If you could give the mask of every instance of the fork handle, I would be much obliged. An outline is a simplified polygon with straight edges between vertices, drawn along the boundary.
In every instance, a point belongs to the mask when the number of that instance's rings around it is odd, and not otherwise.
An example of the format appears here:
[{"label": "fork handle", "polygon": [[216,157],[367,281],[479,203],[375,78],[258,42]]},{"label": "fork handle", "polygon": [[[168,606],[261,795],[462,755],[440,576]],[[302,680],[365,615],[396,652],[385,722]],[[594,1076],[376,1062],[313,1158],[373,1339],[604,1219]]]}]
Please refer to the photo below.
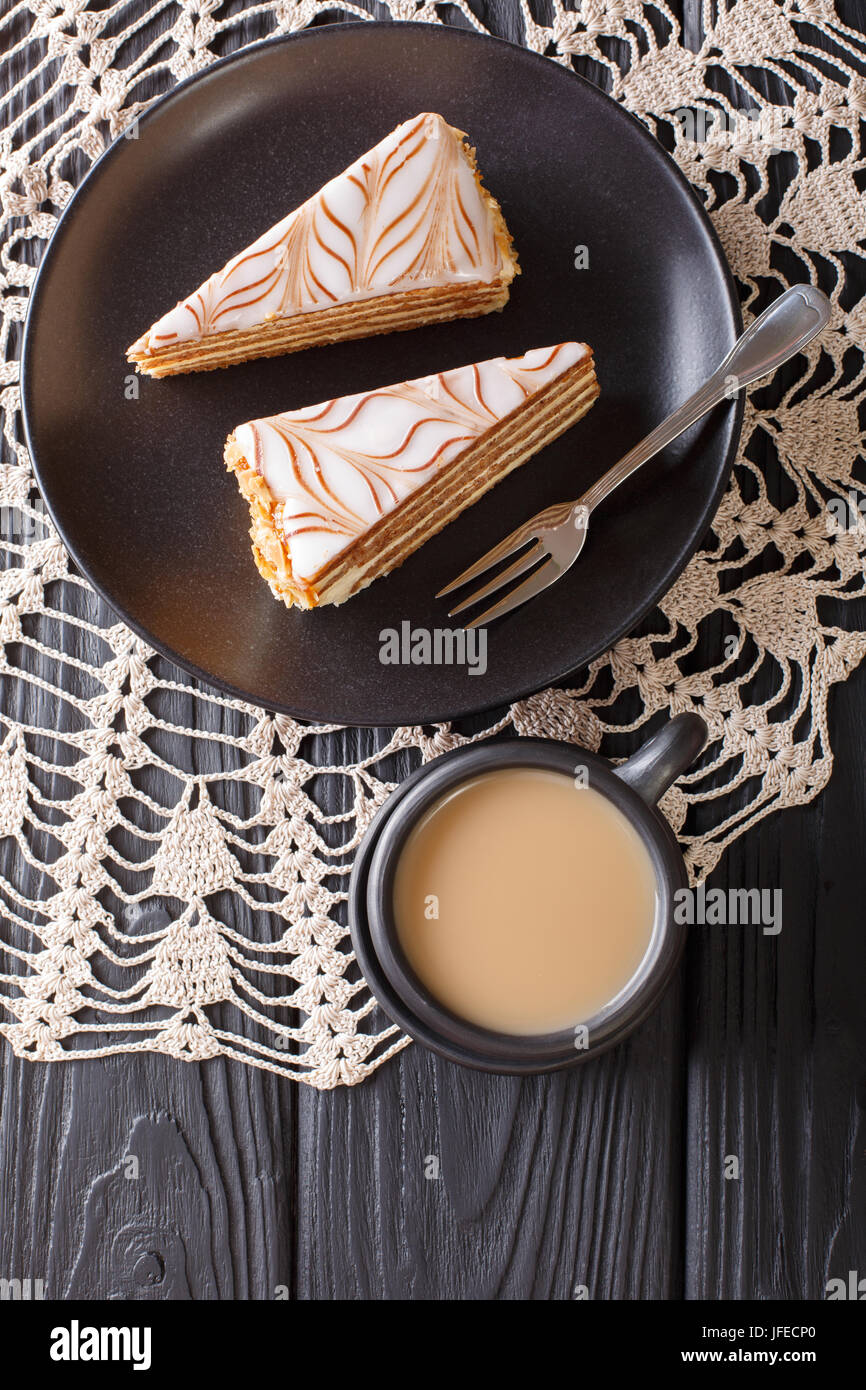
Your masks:
[{"label": "fork handle", "polygon": [[829,322],[832,307],[826,296],[813,285],[799,285],[789,289],[773,302],[743,333],[732,350],[705,384],[601,477],[575,504],[591,511],[628,477],[725,398],[734,399],[739,391],[775,370],[807,345]]}]

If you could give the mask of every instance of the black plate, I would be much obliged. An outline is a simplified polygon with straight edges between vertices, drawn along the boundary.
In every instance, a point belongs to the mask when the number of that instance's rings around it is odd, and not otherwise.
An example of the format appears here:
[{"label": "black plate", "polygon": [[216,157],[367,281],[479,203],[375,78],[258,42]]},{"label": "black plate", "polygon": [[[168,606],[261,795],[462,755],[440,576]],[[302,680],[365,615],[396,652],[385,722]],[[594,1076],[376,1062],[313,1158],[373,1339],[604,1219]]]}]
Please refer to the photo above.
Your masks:
[{"label": "black plate", "polygon": [[[743,408],[726,405],[623,487],[594,517],[586,550],[574,570],[548,593],[489,631],[486,674],[455,666],[382,666],[379,633],[404,622],[429,629],[450,625],[436,589],[541,506],[577,495],[716,367],[741,329],[736,295],[722,252],[695,196],[659,144],[613,100],[557,64],[503,42],[448,28],[399,23],[333,26],[262,44],[215,65],[156,104],[140,122],[139,139],[118,139],[93,169],[64,215],[42,261],[25,330],[23,392],[26,430],[39,486],[66,545],[88,578],[133,629],[194,674],[266,707],[320,720],[377,725],[445,719],[511,700],[560,678],[608,648],[636,623],[677,577],[704,534],[723,491]],[[291,613],[273,599],[250,559],[246,507],[221,462],[224,438],[235,425],[252,417],[568,338],[584,339],[594,347],[602,395],[586,420],[495,489],[395,572],[340,608]],[[503,314],[328,347],[215,372],[141,382],[139,400],[127,400],[125,347],[177,299],[399,123],[428,108],[470,133],[486,183],[501,202],[524,269]],[[588,247],[590,269],[574,269],[574,247]]]}]

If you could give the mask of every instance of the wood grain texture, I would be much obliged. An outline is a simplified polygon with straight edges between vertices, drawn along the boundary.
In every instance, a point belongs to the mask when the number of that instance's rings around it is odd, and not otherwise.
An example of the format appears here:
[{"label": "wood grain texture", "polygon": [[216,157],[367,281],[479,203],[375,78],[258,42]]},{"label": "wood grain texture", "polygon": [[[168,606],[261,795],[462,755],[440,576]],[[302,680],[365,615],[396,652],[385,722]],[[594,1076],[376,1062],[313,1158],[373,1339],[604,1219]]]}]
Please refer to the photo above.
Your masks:
[{"label": "wood grain texture", "polygon": [[[822,1299],[830,1278],[866,1271],[866,1024],[862,1000],[866,961],[861,882],[865,865],[866,783],[863,770],[862,729],[866,699],[866,673],[861,666],[847,684],[834,688],[830,709],[830,747],[837,751],[831,784],[812,806],[788,810],[752,830],[732,847],[707,887],[781,889],[783,925],[779,935],[765,935],[760,927],[703,927],[693,931],[687,955],[686,1047],[688,1058],[686,1133],[686,1298]],[[821,620],[845,628],[864,625],[866,603],[822,605]],[[783,82],[752,73],[756,89],[776,102],[790,99]],[[762,464],[771,499],[778,501],[779,471],[766,440]],[[863,29],[863,7],[843,0],[836,6],[842,23]],[[702,33],[700,17],[687,7],[687,30],[697,48]],[[849,266],[852,291],[866,291],[862,263]],[[769,698],[774,688],[772,669],[763,673],[756,700]],[[739,1178],[725,1178],[725,1157],[738,1159]],[[833,49],[820,33],[810,30],[809,41],[817,48]],[[704,660],[709,633],[697,655]]]},{"label": "wood grain texture", "polygon": [[300,1298],[533,1299],[679,1297],[682,1285],[680,1216],[682,1079],[681,997],[674,988],[660,1011],[625,1047],[571,1072],[536,1078],[479,1077],[413,1047],[359,1090],[299,1097],[299,1172],[298,1291]]},{"label": "wood grain texture", "polygon": [[[866,955],[862,895],[866,806],[860,733],[866,697],[866,674],[862,669],[834,695],[830,724],[833,748],[839,749],[831,784],[814,806],[785,812],[735,845],[711,883],[720,887],[766,885],[782,888],[783,925],[777,937],[751,927],[696,928],[688,952],[687,1296],[698,1298],[823,1298],[828,1279],[866,1268],[866,1035],[863,1002]],[[724,1157],[738,1157],[740,1178],[725,1180]]]},{"label": "wood grain texture", "polygon": [[[223,1060],[194,1066],[150,1055],[56,1065],[23,1063],[0,1046],[0,1278],[42,1279],[46,1297],[162,1299],[528,1299],[617,1298],[822,1297],[827,1278],[866,1268],[866,1047],[862,887],[866,822],[862,751],[866,672],[833,691],[830,724],[837,765],[828,790],[811,806],[776,816],[737,843],[712,879],[714,887],[782,886],[785,919],[778,938],[750,929],[697,929],[683,971],[660,1011],[622,1049],[568,1074],[524,1080],[475,1076],[412,1047],[355,1090],[320,1094]],[[522,26],[516,0],[486,0],[477,11],[492,31],[519,41]],[[21,685],[4,693],[8,709],[51,728],[55,706]],[[221,719],[178,693],[165,704],[167,719]],[[376,746],[376,731],[357,730],[343,736],[347,761]],[[26,884],[15,846],[1,842],[0,871]],[[197,741],[193,755],[207,772],[219,765],[220,746]],[[700,44],[700,4],[687,0],[688,45]],[[740,1179],[725,1180],[724,1155],[739,1158]],[[550,22],[543,0],[532,2],[539,22]],[[397,758],[389,775],[404,775],[409,766]],[[261,33],[251,17],[244,38]],[[847,608],[844,624],[865,617]]]},{"label": "wood grain texture", "polygon": [[272,1299],[292,1292],[294,1252],[292,1137],[295,1089],[261,1073],[220,1061],[195,1067],[152,1055],[50,1065],[20,1062],[3,1048],[0,1094],[0,1266],[2,1277],[42,1279],[46,1298]]}]

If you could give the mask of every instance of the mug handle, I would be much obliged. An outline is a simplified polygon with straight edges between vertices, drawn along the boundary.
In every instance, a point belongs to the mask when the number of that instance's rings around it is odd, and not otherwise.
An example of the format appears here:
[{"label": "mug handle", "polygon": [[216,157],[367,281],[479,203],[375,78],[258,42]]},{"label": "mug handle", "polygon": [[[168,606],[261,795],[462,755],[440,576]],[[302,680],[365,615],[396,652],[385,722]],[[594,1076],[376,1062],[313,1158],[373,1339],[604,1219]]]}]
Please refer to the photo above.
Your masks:
[{"label": "mug handle", "polygon": [[707,725],[701,716],[693,712],[684,712],[671,719],[620,767],[614,769],[615,774],[641,796],[650,806],[654,806],[663,794],[692,763],[704,747],[708,732]]}]

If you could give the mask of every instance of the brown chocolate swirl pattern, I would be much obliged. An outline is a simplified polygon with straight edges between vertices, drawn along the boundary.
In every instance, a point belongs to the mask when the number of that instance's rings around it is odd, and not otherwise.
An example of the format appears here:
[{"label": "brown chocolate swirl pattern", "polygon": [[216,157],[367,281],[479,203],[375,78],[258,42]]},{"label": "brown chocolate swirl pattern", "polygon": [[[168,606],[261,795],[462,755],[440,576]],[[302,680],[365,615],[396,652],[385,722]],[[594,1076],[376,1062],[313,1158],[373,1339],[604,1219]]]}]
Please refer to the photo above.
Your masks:
[{"label": "brown chocolate swirl pattern", "polygon": [[412,289],[494,281],[504,270],[501,223],[496,206],[481,186],[463,136],[435,113],[424,113],[405,123],[233,259],[160,320],[129,351],[148,352],[222,332],[248,329],[266,321]]},{"label": "brown chocolate swirl pattern", "polygon": [[517,358],[501,357],[243,424],[233,433],[236,447],[261,476],[275,505],[274,523],[289,552],[293,575],[308,583],[353,541],[412,494],[469,445],[534,394],[590,353],[584,345],[572,342],[532,350]]}]

